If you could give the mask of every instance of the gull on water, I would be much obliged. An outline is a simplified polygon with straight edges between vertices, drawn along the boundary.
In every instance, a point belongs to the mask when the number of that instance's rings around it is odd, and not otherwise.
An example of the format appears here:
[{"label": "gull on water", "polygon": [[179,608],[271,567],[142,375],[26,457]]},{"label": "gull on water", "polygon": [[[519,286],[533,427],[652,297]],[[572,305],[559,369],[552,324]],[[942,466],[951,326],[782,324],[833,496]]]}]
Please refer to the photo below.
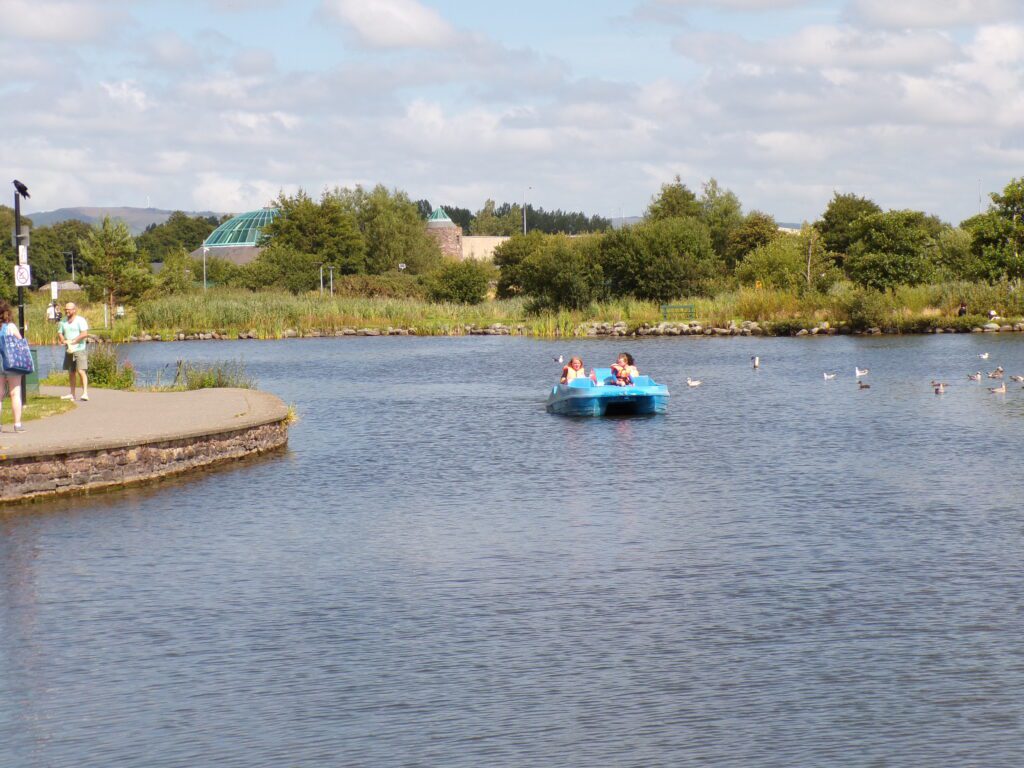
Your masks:
[{"label": "gull on water", "polygon": [[1006,389],[1006,383],[1004,382],[998,387],[992,387],[988,388],[988,392],[995,394],[1005,394],[1007,390]]},{"label": "gull on water", "polygon": [[697,387],[702,384],[702,380],[695,380],[690,377],[687,377],[686,382],[689,387]]},{"label": "gull on water", "polygon": [[830,372],[823,372],[823,376],[824,380],[831,380],[835,378],[837,374],[834,372],[828,373]]},{"label": "gull on water", "polygon": [[985,360],[989,359],[990,353],[986,352],[982,353],[981,352],[978,356],[979,358]]},{"label": "gull on water", "polygon": [[759,369],[760,365],[760,361],[758,356],[752,356],[751,359],[753,369]]},{"label": "gull on water", "polygon": [[970,380],[975,381],[980,381],[982,376],[981,372],[979,371],[972,374],[968,374],[967,376]]},{"label": "gull on water", "polygon": [[855,377],[861,377],[866,375],[869,373],[869,369],[865,368],[866,369],[861,369],[855,365]]}]

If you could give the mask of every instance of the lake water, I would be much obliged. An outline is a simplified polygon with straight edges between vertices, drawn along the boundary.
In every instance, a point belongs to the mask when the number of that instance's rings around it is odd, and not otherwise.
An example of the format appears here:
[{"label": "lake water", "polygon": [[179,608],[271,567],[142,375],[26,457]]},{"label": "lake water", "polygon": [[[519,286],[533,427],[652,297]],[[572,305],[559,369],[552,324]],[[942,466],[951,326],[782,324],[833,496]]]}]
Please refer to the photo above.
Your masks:
[{"label": "lake water", "polygon": [[[977,369],[1024,373],[1024,339],[1006,334],[926,337],[549,341],[508,338],[372,338],[136,345],[122,349],[149,378],[176,360],[242,359],[261,385],[298,409],[288,452],[140,489],[37,505],[0,516],[0,766],[27,766],[939,766],[1024,764],[1023,472],[1024,389],[1010,381],[1006,395],[991,395],[964,375]],[[573,420],[546,414],[543,400],[560,367],[551,357],[581,353],[587,366],[610,364],[621,348],[673,392],[667,416]],[[858,390],[853,366],[870,367],[871,389]],[[937,377],[953,385],[936,397],[927,382]],[[688,390],[687,375],[705,382]]]}]

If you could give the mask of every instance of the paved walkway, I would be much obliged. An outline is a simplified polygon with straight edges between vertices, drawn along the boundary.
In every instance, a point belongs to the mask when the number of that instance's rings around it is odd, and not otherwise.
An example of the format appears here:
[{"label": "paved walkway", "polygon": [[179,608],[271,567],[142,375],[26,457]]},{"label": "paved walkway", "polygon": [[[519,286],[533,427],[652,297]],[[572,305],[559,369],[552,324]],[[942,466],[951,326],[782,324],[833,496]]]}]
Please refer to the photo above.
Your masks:
[{"label": "paved walkway", "polygon": [[[155,441],[195,437],[279,421],[287,416],[288,408],[279,398],[268,393],[244,389],[206,389],[183,392],[128,392],[90,388],[89,402],[76,402],[73,409],[63,414],[25,422],[26,432],[15,434],[11,425],[4,425],[0,437],[0,457],[44,456],[72,451],[107,449]],[[42,387],[42,394],[59,396],[68,393],[67,387]],[[2,407],[11,408],[8,399]]]}]

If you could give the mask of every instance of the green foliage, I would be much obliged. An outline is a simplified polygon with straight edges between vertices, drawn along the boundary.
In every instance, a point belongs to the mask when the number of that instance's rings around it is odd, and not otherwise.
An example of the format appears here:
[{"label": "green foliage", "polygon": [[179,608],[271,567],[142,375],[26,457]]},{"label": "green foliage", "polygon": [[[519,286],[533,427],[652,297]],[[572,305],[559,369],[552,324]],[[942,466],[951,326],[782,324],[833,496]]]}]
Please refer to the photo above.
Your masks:
[{"label": "green foliage", "polygon": [[[241,267],[226,259],[207,255],[206,262],[207,283],[210,287],[217,286],[234,285]],[[200,280],[202,276],[202,258],[192,259],[191,274]]]},{"label": "green foliage", "polygon": [[851,296],[846,310],[850,325],[855,330],[865,330],[872,327],[886,327],[893,324],[895,316],[895,307],[893,299],[890,295],[881,291],[868,289],[854,292]]},{"label": "green foliage", "polygon": [[604,277],[601,265],[592,243],[574,241],[566,236],[552,236],[546,239],[542,246],[523,261],[520,273],[524,292],[533,297],[533,310],[566,308],[582,309],[601,296],[603,289]]},{"label": "green foliage", "polygon": [[493,256],[493,262],[500,271],[497,284],[497,297],[502,298],[508,298],[521,294],[523,290],[521,268],[523,261],[541,248],[546,239],[545,235],[538,230],[534,230],[525,235],[518,233],[496,247]]},{"label": "green foliage", "polygon": [[[360,186],[351,189],[335,189],[329,196],[354,218],[366,247],[365,269],[344,271],[380,274],[397,268],[400,263],[405,263],[410,274],[425,274],[440,265],[442,256],[436,242],[427,234],[417,207],[404,192],[396,190],[390,191],[381,184],[368,191]],[[300,249],[317,255],[316,250]]]},{"label": "green foliage", "polygon": [[169,295],[186,292],[194,288],[194,282],[193,261],[183,248],[165,255],[162,268],[156,279],[156,288],[160,295]]},{"label": "green foliage", "polygon": [[741,261],[755,249],[768,243],[777,238],[781,235],[774,217],[759,211],[752,211],[744,218],[740,224],[729,233],[725,259],[728,266],[733,267]]},{"label": "green foliage", "polygon": [[708,228],[695,218],[669,218],[647,222],[636,227],[622,229],[604,236],[600,248],[602,266],[612,295],[629,295],[642,299],[665,301],[684,295],[702,292],[707,282],[721,272],[721,262],[714,253]]},{"label": "green foliage", "polygon": [[755,285],[759,280],[764,288],[788,290],[800,293],[809,290],[826,291],[843,276],[834,266],[815,230],[806,226],[799,235],[782,233],[751,251],[736,268],[736,276],[744,285]]},{"label": "green foliage", "polygon": [[505,204],[498,210],[493,199],[488,199],[481,209],[477,211],[471,224],[470,231],[471,235],[498,236],[510,236],[523,231],[522,208],[518,205],[511,205]]},{"label": "green foliage", "polygon": [[[303,254],[301,269],[305,269],[310,262],[333,264],[338,274],[356,274],[367,272],[367,246],[351,206],[346,206],[337,194],[325,193],[318,204],[301,189],[295,196],[280,195],[276,204],[281,212],[262,230],[270,245],[261,253],[261,257],[271,248],[278,248],[278,253],[271,257],[271,261],[281,261],[283,254]],[[271,278],[273,282],[259,283],[255,287],[289,282],[289,278],[276,268],[265,272],[260,268],[249,272]],[[292,281],[298,284],[309,282],[302,276]],[[239,278],[243,285],[251,275]]]},{"label": "green foliage", "polygon": [[71,254],[75,258],[76,272],[80,274],[86,266],[78,247],[79,241],[88,235],[90,229],[89,225],[77,220],[68,220],[46,227],[41,227],[32,231],[29,261],[32,266],[33,280],[37,286],[56,280],[63,280],[69,278]]},{"label": "green foliage", "polygon": [[130,362],[121,362],[118,348],[111,344],[95,344],[90,346],[88,357],[89,368],[88,373],[90,385],[101,388],[127,390],[132,389],[135,383],[136,373]]},{"label": "green foliage", "polygon": [[844,264],[847,274],[860,285],[878,290],[893,290],[900,284],[915,285],[928,279],[931,269],[930,253],[935,249],[935,238],[941,230],[941,222],[918,211],[903,210],[869,214],[859,217],[851,228],[852,244]]},{"label": "green foliage", "polygon": [[702,207],[695,194],[682,183],[680,176],[676,175],[673,183],[663,184],[659,194],[653,198],[645,214],[645,218],[649,221],[660,221],[665,219],[685,217],[699,218],[702,213]]},{"label": "green foliage", "polygon": [[262,249],[256,259],[240,268],[233,279],[233,283],[252,290],[268,288],[284,289],[296,294],[319,289],[320,261],[315,255],[291,248],[285,242],[275,239]]},{"label": "green foliage", "polygon": [[494,275],[494,267],[488,263],[471,260],[446,262],[442,267],[427,277],[427,290],[431,301],[467,304],[479,304],[486,298],[489,285]]},{"label": "green foliage", "polygon": [[881,208],[874,202],[851,193],[843,194],[836,192],[819,221],[814,225],[823,238],[826,250],[837,255],[840,264],[849,251],[852,244],[858,237],[853,227],[861,217],[881,213]]},{"label": "green foliage", "polygon": [[135,242],[124,222],[113,222],[107,216],[99,226],[91,228],[88,235],[78,243],[83,257],[92,272],[83,280],[91,298],[104,297],[113,313],[115,304],[137,299],[153,286],[154,278],[147,263],[142,260],[136,250]]},{"label": "green foliage", "polygon": [[339,296],[360,297],[395,298],[413,298],[422,299],[426,297],[426,290],[420,277],[399,273],[388,273],[381,275],[351,275],[334,278],[334,293]]},{"label": "green foliage", "polygon": [[699,200],[701,207],[700,218],[708,227],[715,253],[732,265],[736,260],[729,257],[729,244],[733,234],[744,222],[741,203],[735,194],[729,190],[723,190],[712,177],[708,182],[704,183],[702,194]]},{"label": "green foliage", "polygon": [[986,279],[990,277],[981,258],[972,251],[973,240],[971,232],[964,228],[944,227],[936,239],[933,254],[933,266],[937,277],[944,281],[966,279],[971,280]]},{"label": "green foliage", "polygon": [[135,240],[138,249],[148,261],[164,261],[169,255],[182,250],[190,252],[200,247],[204,241],[218,225],[217,217],[190,217],[181,211],[175,211],[162,224],[152,224]]},{"label": "green foliage", "polygon": [[1004,189],[1002,194],[995,193],[991,195],[993,202],[988,211],[963,222],[961,226],[970,233],[972,238],[971,251],[974,257],[975,277],[989,281],[1006,280],[1019,280],[1024,278],[1024,179],[1013,179]]},{"label": "green foliage", "polygon": [[246,371],[244,364],[240,361],[220,361],[212,363],[194,363],[178,359],[175,378],[172,388],[184,390],[196,390],[210,388],[238,388],[251,389],[255,388],[255,381]]}]

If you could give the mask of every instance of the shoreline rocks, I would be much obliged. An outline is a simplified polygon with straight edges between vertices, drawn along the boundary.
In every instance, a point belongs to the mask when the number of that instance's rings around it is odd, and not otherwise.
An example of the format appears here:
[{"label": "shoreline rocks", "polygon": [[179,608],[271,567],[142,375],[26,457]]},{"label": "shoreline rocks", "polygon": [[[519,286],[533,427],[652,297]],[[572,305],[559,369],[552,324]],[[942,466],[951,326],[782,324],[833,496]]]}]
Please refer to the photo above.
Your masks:
[{"label": "shoreline rocks", "polygon": [[[568,334],[557,326],[551,331],[551,337],[569,336],[578,338],[661,337],[691,336],[712,337],[748,337],[753,336],[792,337],[848,335],[914,335],[968,333],[1024,333],[1024,322],[1006,323],[991,322],[980,326],[962,327],[936,325],[924,329],[906,330],[896,327],[873,326],[857,331],[844,323],[834,327],[827,321],[807,326],[786,322],[761,324],[757,321],[731,322],[719,325],[706,325],[696,321],[647,323],[631,326],[624,321],[589,321],[576,325]],[[264,337],[254,328],[233,332],[218,330],[214,331],[134,334],[126,342],[217,340],[254,340],[267,339],[408,336],[424,335],[415,327],[358,327],[346,326],[338,329],[312,329],[303,331],[291,328],[281,331],[279,337]],[[460,336],[532,336],[525,324],[510,324],[494,323],[486,325],[469,324],[447,328],[433,335]],[[93,335],[89,340],[95,343],[106,343],[105,339]]]}]

